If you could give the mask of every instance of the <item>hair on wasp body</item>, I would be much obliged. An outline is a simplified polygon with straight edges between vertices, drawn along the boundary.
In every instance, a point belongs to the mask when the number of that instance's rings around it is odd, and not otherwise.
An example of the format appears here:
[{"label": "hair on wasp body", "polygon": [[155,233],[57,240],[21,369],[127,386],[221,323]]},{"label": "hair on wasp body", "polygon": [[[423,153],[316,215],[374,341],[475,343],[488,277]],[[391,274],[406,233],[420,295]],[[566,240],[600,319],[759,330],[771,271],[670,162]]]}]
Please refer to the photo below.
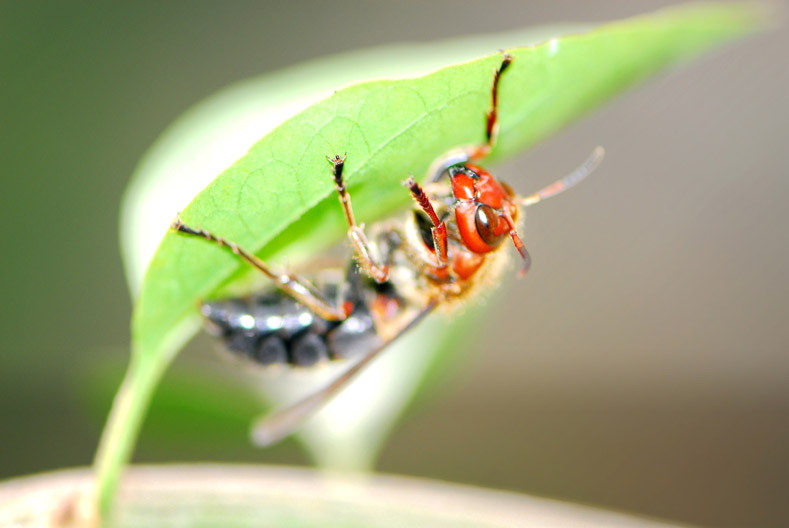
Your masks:
[{"label": "hair on wasp body", "polygon": [[177,217],[171,226],[174,230],[215,243],[230,251],[271,279],[276,288],[269,292],[248,297],[204,301],[201,306],[206,328],[236,354],[262,365],[280,364],[306,368],[333,359],[350,359],[352,364],[327,386],[295,404],[261,420],[253,429],[254,443],[268,446],[293,432],[301,423],[336,393],[385,348],[439,306],[449,310],[497,279],[512,253],[508,238],[521,258],[520,277],[526,274],[532,261],[517,230],[526,207],[570,188],[591,173],[603,158],[603,148],[597,147],[587,161],[566,177],[533,194],[522,197],[477,164],[495,146],[498,130],[498,84],[512,59],[507,53],[494,73],[491,89],[491,106],[485,117],[486,141],[481,145],[456,150],[436,162],[432,179],[423,187],[411,176],[402,183],[414,199],[412,210],[364,228],[357,223],[343,176],[347,155],[326,156],[347,226],[354,257],[344,272],[329,280],[309,281],[295,274],[277,272],[261,259],[234,243],[205,230],[188,226]]}]

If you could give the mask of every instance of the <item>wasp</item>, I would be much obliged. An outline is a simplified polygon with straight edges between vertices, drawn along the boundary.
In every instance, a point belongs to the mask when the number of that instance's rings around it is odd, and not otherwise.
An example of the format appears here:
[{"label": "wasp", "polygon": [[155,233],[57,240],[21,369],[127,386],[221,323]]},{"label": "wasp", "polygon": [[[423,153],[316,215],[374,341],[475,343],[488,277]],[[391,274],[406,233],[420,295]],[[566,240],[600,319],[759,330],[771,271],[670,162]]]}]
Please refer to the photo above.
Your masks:
[{"label": "wasp", "polygon": [[520,277],[529,270],[531,259],[516,229],[525,208],[574,186],[594,170],[605,153],[598,146],[587,161],[566,177],[524,198],[475,163],[489,155],[498,136],[498,90],[500,79],[513,60],[506,52],[493,76],[490,110],[486,114],[486,139],[484,144],[458,149],[434,162],[431,179],[423,188],[412,176],[403,182],[413,198],[412,210],[364,228],[357,223],[343,174],[347,156],[327,156],[337,194],[348,225],[348,236],[355,255],[345,271],[307,279],[295,274],[278,272],[248,250],[208,231],[187,226],[177,216],[170,228],[222,246],[271,279],[276,287],[273,291],[247,297],[202,301],[201,310],[207,330],[222,339],[230,350],[262,365],[287,364],[306,368],[327,360],[348,359],[352,365],[328,385],[291,406],[265,418],[254,428],[253,439],[259,445],[269,445],[289,435],[397,338],[415,326],[439,306],[449,311],[496,281],[510,258],[504,242],[508,237],[521,257]]}]

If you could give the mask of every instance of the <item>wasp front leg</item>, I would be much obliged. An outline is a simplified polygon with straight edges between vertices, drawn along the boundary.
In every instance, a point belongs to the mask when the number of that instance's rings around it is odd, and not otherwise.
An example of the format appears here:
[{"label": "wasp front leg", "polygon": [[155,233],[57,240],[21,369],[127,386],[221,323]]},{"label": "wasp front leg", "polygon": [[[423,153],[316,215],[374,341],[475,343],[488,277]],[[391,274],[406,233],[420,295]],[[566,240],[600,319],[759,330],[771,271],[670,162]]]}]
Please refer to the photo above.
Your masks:
[{"label": "wasp front leg", "polygon": [[359,265],[367,275],[379,283],[385,282],[389,276],[388,266],[376,262],[372,249],[361,226],[357,225],[355,219],[352,208],[350,196],[346,188],[342,174],[346,157],[337,155],[326,158],[332,165],[332,172],[339,199],[344,211],[349,228],[348,235],[354,247]]},{"label": "wasp front leg", "polygon": [[281,289],[314,313],[326,320],[336,321],[345,320],[348,316],[350,311],[347,306],[334,306],[328,301],[311,285],[295,275],[284,273],[276,273],[263,261],[255,255],[236,244],[202,229],[196,229],[183,224],[179,216],[175,218],[170,228],[185,234],[199,237],[214,243],[230,251],[274,281],[277,287]]},{"label": "wasp front leg", "polygon": [[501,63],[494,73],[493,81],[491,89],[491,106],[486,115],[486,141],[480,145],[468,147],[454,151],[434,165],[433,181],[438,181],[449,167],[462,163],[476,161],[486,157],[496,145],[499,130],[498,113],[498,99],[499,83],[503,73],[511,63],[513,59],[509,53],[504,53]]},{"label": "wasp front leg", "polygon": [[427,216],[428,216],[432,223],[431,231],[437,262],[436,268],[441,271],[448,266],[449,259],[448,252],[448,240],[447,227],[445,222],[439,219],[429,198],[419,184],[415,181],[413,177],[410,177],[403,183],[411,192],[414,199]]},{"label": "wasp front leg", "polygon": [[495,145],[498,138],[499,125],[498,120],[498,91],[500,79],[503,73],[512,61],[512,56],[508,53],[503,54],[502,62],[495,73],[491,93],[491,107],[486,116],[486,142],[482,145],[477,147],[470,152],[470,162],[487,156]]}]

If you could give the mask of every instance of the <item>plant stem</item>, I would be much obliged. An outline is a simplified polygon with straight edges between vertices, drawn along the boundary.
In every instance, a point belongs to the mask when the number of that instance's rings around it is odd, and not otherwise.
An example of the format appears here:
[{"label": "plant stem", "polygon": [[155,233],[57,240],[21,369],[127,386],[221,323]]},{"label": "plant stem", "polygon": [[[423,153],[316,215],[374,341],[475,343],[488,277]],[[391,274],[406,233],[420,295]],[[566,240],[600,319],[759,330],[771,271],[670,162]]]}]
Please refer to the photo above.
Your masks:
[{"label": "plant stem", "polygon": [[104,519],[110,512],[123,467],[129,461],[137,437],[154,390],[166,366],[134,354],[123,382],[114,400],[111,412],[101,438],[94,462],[95,480],[95,510]]}]

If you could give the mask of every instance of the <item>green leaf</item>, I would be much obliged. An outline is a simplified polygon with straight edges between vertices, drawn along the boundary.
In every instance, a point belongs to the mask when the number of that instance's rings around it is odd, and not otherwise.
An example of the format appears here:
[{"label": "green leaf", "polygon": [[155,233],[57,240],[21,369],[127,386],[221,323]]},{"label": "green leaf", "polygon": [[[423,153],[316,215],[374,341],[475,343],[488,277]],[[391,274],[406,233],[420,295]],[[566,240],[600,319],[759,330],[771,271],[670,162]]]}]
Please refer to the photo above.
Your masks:
[{"label": "green leaf", "polygon": [[[368,224],[403,207],[411,199],[399,183],[410,173],[421,177],[434,160],[454,147],[482,142],[493,73],[502,58],[498,52],[482,58],[460,63],[414,79],[370,81],[345,88],[296,115],[270,132],[194,198],[182,213],[184,223],[213,231],[270,260],[287,253],[290,262],[302,259],[345,236],[346,226],[336,199],[325,156],[347,152],[346,176],[358,218]],[[762,22],[761,12],[749,4],[711,4],[671,9],[610,24],[589,32],[569,35],[537,45],[510,49],[514,62],[502,79],[500,91],[500,140],[490,160],[508,157],[544,138],[627,87],[669,65],[694,56],[712,46],[753,30]],[[227,252],[202,241],[167,232],[148,267],[138,295],[132,323],[132,362],[116,401],[97,456],[100,505],[105,512],[109,506],[122,464],[128,459],[150,395],[167,365],[198,326],[197,302],[213,295],[240,275],[243,263]]]}]

